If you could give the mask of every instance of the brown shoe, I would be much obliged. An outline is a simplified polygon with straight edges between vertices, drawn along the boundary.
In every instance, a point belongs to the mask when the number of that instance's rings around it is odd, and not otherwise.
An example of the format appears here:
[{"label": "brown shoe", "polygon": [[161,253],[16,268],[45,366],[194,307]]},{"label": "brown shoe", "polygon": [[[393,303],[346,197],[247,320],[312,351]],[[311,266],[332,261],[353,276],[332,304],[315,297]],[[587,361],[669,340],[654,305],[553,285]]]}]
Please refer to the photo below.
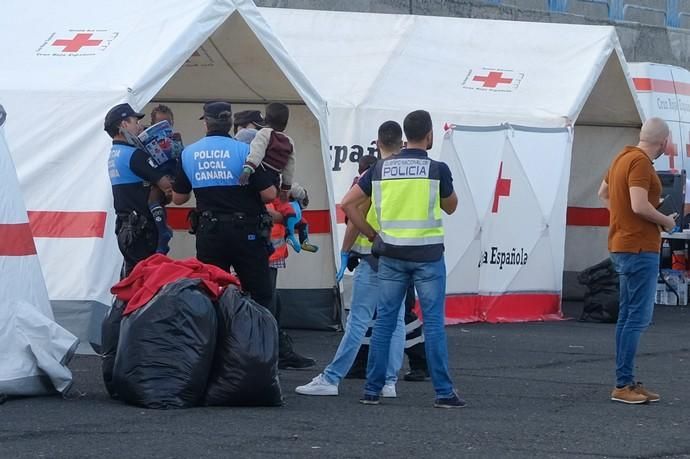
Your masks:
[{"label": "brown shoe", "polygon": [[622,388],[614,388],[611,394],[611,400],[628,404],[643,404],[648,402],[647,396],[640,393],[636,390],[637,385],[628,385]]},{"label": "brown shoe", "polygon": [[644,387],[643,386],[641,382],[637,382],[634,386],[634,390],[638,393],[647,397],[648,402],[658,402],[660,399],[660,395],[656,393],[650,391]]}]

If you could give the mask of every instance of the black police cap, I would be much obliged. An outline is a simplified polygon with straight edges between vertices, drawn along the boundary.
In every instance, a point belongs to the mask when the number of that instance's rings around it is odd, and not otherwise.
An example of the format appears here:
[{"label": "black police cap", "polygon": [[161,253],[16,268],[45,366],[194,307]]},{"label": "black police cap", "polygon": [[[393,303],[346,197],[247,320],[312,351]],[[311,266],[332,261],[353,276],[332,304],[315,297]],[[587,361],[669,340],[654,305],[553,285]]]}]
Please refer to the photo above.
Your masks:
[{"label": "black police cap", "polygon": [[199,119],[201,120],[207,117],[221,120],[230,119],[232,115],[232,107],[229,102],[221,101],[212,101],[204,104],[203,111],[203,115]]},{"label": "black police cap", "polygon": [[110,109],[105,118],[104,125],[104,129],[107,129],[117,123],[129,117],[135,117],[138,119],[142,119],[145,115],[145,114],[137,112],[127,103],[116,105],[116,106]]},{"label": "black police cap", "polygon": [[255,125],[260,127],[264,126],[265,122],[262,116],[260,111],[256,110],[248,110],[244,111],[238,112],[234,115],[234,124],[238,126],[242,126],[251,123]]}]

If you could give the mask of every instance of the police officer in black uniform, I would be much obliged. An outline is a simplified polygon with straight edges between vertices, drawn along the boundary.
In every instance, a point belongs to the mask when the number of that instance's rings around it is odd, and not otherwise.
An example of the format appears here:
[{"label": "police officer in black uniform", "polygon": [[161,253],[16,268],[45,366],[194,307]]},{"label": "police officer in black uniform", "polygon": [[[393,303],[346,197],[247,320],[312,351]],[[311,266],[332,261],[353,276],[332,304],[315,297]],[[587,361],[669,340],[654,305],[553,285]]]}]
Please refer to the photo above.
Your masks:
[{"label": "police officer in black uniform", "polygon": [[247,186],[239,186],[239,179],[244,162],[249,152],[249,145],[237,141],[229,135],[232,124],[231,105],[227,102],[217,101],[205,104],[202,119],[205,123],[207,132],[206,136],[183,150],[176,175],[173,200],[175,204],[184,204],[189,200],[191,191],[195,193],[197,222],[195,226],[197,257],[200,261],[228,270],[232,266],[240,279],[243,287],[256,302],[270,309],[272,295],[270,273],[268,264],[270,228],[273,222],[266,211],[264,203],[275,199],[277,192],[270,175],[260,168]]},{"label": "police officer in black uniform", "polygon": [[116,214],[116,231],[119,248],[124,258],[123,277],[128,275],[138,262],[154,254],[157,246],[157,232],[154,220],[150,212],[148,202],[151,184],[156,184],[170,200],[172,193],[172,185],[165,172],[156,168],[156,164],[147,153],[126,141],[138,135],[143,130],[138,121],[146,115],[137,112],[127,103],[114,106],[105,116],[104,129],[113,140],[108,165]]},{"label": "police officer in black uniform", "polygon": [[[192,227],[196,234],[197,259],[229,271],[231,266],[237,274],[244,290],[248,292],[256,302],[269,309],[275,317],[277,311],[273,310],[273,289],[268,259],[271,251],[270,238],[272,220],[263,203],[275,200],[278,191],[274,184],[274,177],[262,168],[257,168],[247,186],[239,186],[239,178],[249,152],[249,145],[233,139],[229,133],[233,124],[230,103],[221,101],[205,103],[201,119],[206,123],[207,136],[183,149],[173,189],[173,202],[178,205],[186,203],[190,198],[190,193],[194,191],[196,202]],[[280,329],[279,352],[279,368],[302,368],[313,366],[315,362],[298,354],[293,350],[291,341],[284,331]]]}]

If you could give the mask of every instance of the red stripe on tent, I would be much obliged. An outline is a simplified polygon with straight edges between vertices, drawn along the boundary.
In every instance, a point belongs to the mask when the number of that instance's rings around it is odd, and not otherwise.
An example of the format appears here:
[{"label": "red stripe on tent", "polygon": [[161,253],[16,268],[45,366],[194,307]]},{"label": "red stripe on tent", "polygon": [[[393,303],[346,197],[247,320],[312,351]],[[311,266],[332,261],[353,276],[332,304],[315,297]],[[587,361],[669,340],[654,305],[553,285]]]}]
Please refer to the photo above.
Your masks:
[{"label": "red stripe on tent", "polygon": [[29,211],[28,214],[31,227],[34,237],[39,238],[103,238],[107,216],[107,212],[83,212],[61,211]]},{"label": "red stripe on tent", "polygon": [[192,208],[186,207],[167,207],[166,209],[168,224],[173,230],[188,230],[190,226],[188,219],[188,215]]},{"label": "red stripe on tent", "polygon": [[679,82],[675,82],[676,90],[677,94],[682,95],[690,95],[690,84],[686,83]]},{"label": "red stripe on tent", "polygon": [[572,207],[568,207],[567,211],[566,224],[569,226],[592,226],[607,227],[609,224],[609,211],[605,208],[594,208]]},{"label": "red stripe on tent", "polygon": [[633,78],[633,83],[637,91],[644,92],[653,92],[673,94],[684,95],[690,95],[690,83],[675,82],[671,80],[667,80],[648,78]]},{"label": "red stripe on tent", "polygon": [[[559,320],[563,319],[560,307],[561,301],[560,295],[555,293],[509,293],[500,295],[447,295],[445,303],[445,323],[449,325],[474,322],[489,322],[493,323]],[[419,303],[416,308],[419,315]]]},{"label": "red stripe on tent", "polygon": [[[608,210],[604,208],[592,208],[570,207],[567,210],[567,225],[572,226],[599,226],[606,227],[609,223],[609,217]],[[304,216],[308,220],[310,233],[315,234],[329,234],[331,231],[330,218],[330,214],[328,210],[304,210]],[[185,230],[189,229],[189,223],[187,219],[188,214],[191,208],[187,207],[167,207],[168,221],[169,225],[175,230]],[[344,223],[344,214],[339,204],[336,207],[337,223]]]},{"label": "red stripe on tent", "polygon": [[37,254],[32,234],[30,223],[21,223],[19,224],[0,224],[0,256],[25,256]]},{"label": "red stripe on tent", "polygon": [[[331,231],[330,218],[330,214],[328,210],[305,210],[303,214],[309,224],[309,230],[310,234],[329,234]],[[192,208],[188,207],[169,207],[167,210],[168,224],[175,230],[188,230],[189,226],[188,215]]]},{"label": "red stripe on tent", "polygon": [[309,222],[309,234],[331,234],[331,229],[330,214],[329,210],[305,210],[303,213],[304,218]]}]

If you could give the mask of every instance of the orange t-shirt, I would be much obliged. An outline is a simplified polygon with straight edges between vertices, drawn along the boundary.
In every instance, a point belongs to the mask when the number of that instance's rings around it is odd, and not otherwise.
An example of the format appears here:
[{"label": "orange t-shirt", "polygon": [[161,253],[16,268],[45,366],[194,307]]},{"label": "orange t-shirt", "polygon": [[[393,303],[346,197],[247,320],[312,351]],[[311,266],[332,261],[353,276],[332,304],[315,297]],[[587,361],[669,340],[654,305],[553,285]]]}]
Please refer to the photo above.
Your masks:
[{"label": "orange t-shirt", "polygon": [[610,219],[608,242],[609,252],[624,252],[628,253],[651,252],[659,252],[661,243],[659,226],[634,213],[631,206],[629,187],[639,187],[648,191],[648,200],[655,207],[659,206],[662,186],[651,161],[644,151],[635,146],[627,146],[616,156],[607,172],[605,180],[609,185]]}]

